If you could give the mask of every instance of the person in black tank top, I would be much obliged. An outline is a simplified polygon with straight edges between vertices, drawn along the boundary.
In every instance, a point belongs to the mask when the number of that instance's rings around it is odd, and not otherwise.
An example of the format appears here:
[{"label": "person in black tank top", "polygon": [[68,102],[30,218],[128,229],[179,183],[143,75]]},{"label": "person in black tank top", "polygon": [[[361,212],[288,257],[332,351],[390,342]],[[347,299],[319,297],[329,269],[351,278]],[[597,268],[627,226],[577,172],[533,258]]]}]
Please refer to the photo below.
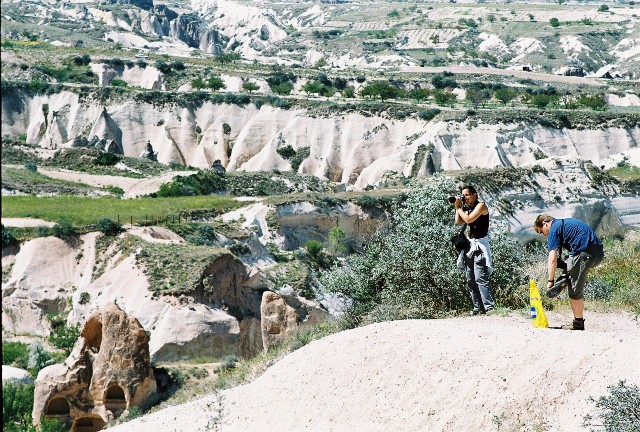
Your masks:
[{"label": "person in black tank top", "polygon": [[460,252],[459,260],[462,260],[466,274],[467,283],[473,305],[472,316],[481,313],[487,313],[491,314],[495,307],[493,292],[490,285],[489,277],[492,271],[491,258],[488,239],[489,219],[489,210],[485,203],[478,200],[478,193],[473,186],[467,185],[462,190],[462,196],[464,202],[457,198],[455,204],[455,220],[456,226],[465,223],[470,227],[468,238],[472,241],[469,250]]},{"label": "person in black tank top", "polygon": [[469,237],[471,238],[475,238],[477,239],[485,237],[488,235],[489,223],[489,213],[483,214],[474,221],[468,224],[470,228]]}]

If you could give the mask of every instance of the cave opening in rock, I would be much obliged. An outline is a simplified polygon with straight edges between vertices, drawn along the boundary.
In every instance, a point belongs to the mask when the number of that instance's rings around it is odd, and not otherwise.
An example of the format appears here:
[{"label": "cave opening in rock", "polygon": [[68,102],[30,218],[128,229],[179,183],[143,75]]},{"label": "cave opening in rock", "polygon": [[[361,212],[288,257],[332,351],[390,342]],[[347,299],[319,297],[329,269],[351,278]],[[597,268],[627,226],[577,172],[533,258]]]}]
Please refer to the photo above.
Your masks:
[{"label": "cave opening in rock", "polygon": [[100,418],[96,417],[81,417],[76,420],[73,425],[71,432],[96,432],[102,429],[106,426],[106,422]]},{"label": "cave opening in rock", "polygon": [[126,409],[127,405],[126,398],[124,391],[120,386],[116,384],[108,387],[105,393],[104,400],[104,404],[107,409],[112,411],[117,410],[121,410]]},{"label": "cave opening in rock", "polygon": [[62,416],[69,415],[70,411],[70,407],[68,402],[66,398],[62,397],[55,397],[49,401],[45,414],[48,415]]}]

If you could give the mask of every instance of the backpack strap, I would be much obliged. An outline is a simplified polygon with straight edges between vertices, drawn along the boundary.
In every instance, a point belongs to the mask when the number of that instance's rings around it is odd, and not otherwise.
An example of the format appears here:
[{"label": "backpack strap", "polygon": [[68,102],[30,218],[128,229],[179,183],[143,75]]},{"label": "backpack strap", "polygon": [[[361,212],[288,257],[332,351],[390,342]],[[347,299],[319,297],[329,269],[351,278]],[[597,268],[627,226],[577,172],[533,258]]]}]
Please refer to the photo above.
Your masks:
[{"label": "backpack strap", "polygon": [[563,249],[564,243],[564,219],[561,219],[560,238],[560,245],[559,249],[558,258],[561,258],[562,256]]}]

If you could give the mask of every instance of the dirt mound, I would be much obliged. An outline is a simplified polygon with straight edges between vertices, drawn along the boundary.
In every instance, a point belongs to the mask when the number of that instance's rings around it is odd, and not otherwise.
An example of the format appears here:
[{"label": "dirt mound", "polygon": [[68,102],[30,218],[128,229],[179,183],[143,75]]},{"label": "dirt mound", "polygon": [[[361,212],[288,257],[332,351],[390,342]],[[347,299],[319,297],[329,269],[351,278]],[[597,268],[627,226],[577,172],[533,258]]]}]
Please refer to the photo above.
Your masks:
[{"label": "dirt mound", "polygon": [[[591,312],[586,314],[587,332],[532,328],[527,318],[519,316],[458,318],[442,320],[414,320],[380,323],[336,334],[314,342],[282,359],[252,383],[203,398],[187,404],[168,408],[111,429],[116,432],[150,430],[156,432],[192,430],[248,431],[310,430],[327,431],[411,431],[428,430],[451,431],[488,431],[503,427],[507,430],[580,431],[584,415],[594,412],[590,396],[597,398],[608,393],[607,387],[625,378],[629,383],[640,384],[637,366],[640,362],[640,327],[630,314],[600,314]],[[563,324],[569,315],[548,314],[552,326]]]}]

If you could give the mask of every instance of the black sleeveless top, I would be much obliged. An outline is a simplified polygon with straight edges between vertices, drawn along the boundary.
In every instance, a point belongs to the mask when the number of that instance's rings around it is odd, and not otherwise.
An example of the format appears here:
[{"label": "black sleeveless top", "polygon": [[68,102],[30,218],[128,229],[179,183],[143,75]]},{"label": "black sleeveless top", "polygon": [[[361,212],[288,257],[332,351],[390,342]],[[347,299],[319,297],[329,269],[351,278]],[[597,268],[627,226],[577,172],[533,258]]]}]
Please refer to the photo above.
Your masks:
[{"label": "black sleeveless top", "polygon": [[[489,227],[489,214],[479,216],[475,221],[471,222],[473,223],[468,224],[470,228],[469,235],[470,238],[474,238],[479,239],[487,236]],[[474,209],[470,209],[469,213],[473,210]]]}]

